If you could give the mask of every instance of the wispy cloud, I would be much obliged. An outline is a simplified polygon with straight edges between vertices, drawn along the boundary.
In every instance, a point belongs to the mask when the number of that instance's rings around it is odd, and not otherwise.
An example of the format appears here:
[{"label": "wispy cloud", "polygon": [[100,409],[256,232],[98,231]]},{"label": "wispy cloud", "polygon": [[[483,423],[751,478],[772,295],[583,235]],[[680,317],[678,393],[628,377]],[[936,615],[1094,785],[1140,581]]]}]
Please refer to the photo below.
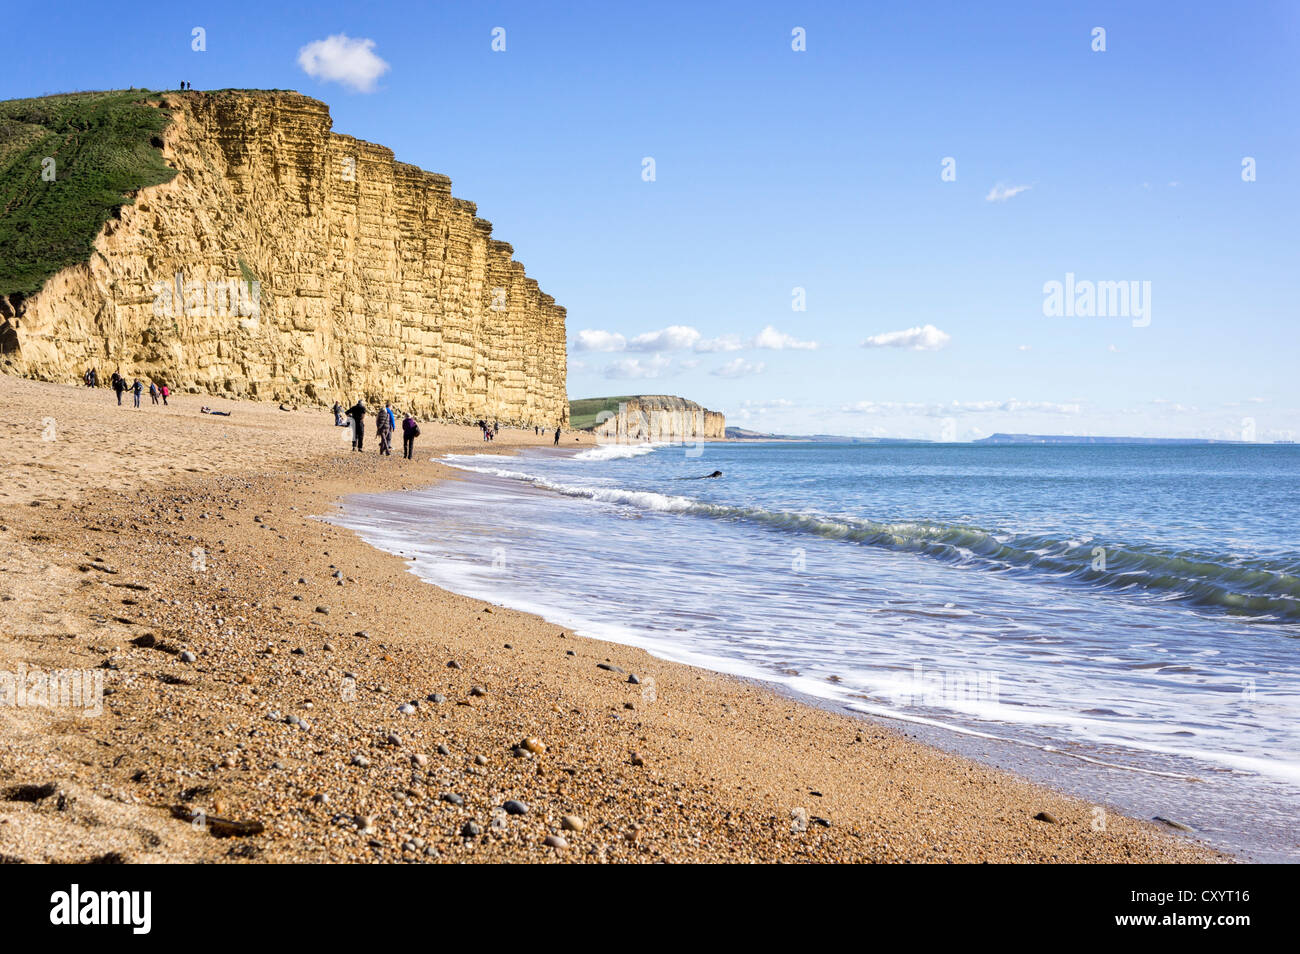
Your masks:
[{"label": "wispy cloud", "polygon": [[372,92],[379,77],[390,69],[389,64],[374,53],[375,42],[371,39],[351,38],[344,34],[338,34],[306,44],[299,51],[297,63],[309,76],[325,81],[337,82],[360,92]]},{"label": "wispy cloud", "polygon": [[672,365],[672,359],[661,355],[654,355],[647,358],[627,358],[616,361],[607,366],[604,373],[606,378],[620,380],[630,380],[662,377],[668,373]]},{"label": "wispy cloud", "polygon": [[986,201],[993,202],[1004,202],[1032,188],[1030,185],[1023,185],[1009,186],[999,183],[991,188],[989,192],[986,196]]},{"label": "wispy cloud", "polygon": [[728,378],[737,378],[761,373],[766,366],[763,362],[751,362],[741,358],[737,358],[715,369],[711,373],[717,376]]},{"label": "wispy cloud", "polygon": [[623,351],[627,345],[626,339],[623,335],[602,330],[585,329],[578,332],[574,345],[575,351],[610,352]]},{"label": "wispy cloud", "polygon": [[935,417],[1002,412],[1007,413],[1041,413],[1065,415],[1076,415],[1082,412],[1081,404],[1032,401],[1023,401],[1012,399],[1004,401],[954,401],[947,403],[892,402],[862,401],[840,407],[843,412],[859,414],[909,414]]},{"label": "wispy cloud", "polygon": [[774,326],[768,325],[753,340],[752,346],[759,349],[782,350],[790,349],[799,350],[815,350],[818,346],[817,341],[801,341],[789,334],[777,330]]},{"label": "wispy cloud", "polygon": [[869,337],[862,342],[862,347],[876,348],[883,347],[903,348],[920,351],[934,351],[944,347],[951,341],[951,336],[931,324],[899,331],[887,332]]},{"label": "wispy cloud", "polygon": [[659,331],[645,333],[635,336],[628,344],[628,350],[639,352],[656,352],[686,350],[694,346],[701,338],[700,332],[691,326],[673,325]]},{"label": "wispy cloud", "polygon": [[736,334],[728,334],[706,339],[695,327],[674,324],[660,330],[642,333],[628,339],[623,334],[599,329],[585,329],[578,332],[573,342],[573,351],[584,351],[659,353],[693,351],[700,353],[713,353],[763,349],[770,350],[813,350],[819,347],[818,342],[798,339],[769,325],[752,338],[746,339]]}]

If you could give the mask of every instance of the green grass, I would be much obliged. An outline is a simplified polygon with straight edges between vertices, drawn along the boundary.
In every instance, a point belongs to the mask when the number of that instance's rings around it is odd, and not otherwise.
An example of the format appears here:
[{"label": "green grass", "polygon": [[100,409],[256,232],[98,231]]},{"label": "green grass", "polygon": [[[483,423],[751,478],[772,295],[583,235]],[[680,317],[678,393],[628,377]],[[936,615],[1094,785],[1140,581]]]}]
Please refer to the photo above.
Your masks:
[{"label": "green grass", "polygon": [[[167,111],[147,104],[161,102],[164,94],[143,90],[76,93],[0,102],[0,295],[35,294],[52,275],[65,267],[90,260],[93,242],[106,220],[122,205],[131,203],[134,191],[169,181],[176,173],[161,158],[161,136],[170,119]],[[47,157],[54,158],[54,181],[42,180],[42,162]]]},{"label": "green grass", "polygon": [[614,397],[593,398],[573,400],[569,402],[570,414],[570,428],[577,430],[584,430],[596,426],[598,416],[603,412],[608,411],[617,416],[620,403],[631,400],[636,396],[616,396]]}]

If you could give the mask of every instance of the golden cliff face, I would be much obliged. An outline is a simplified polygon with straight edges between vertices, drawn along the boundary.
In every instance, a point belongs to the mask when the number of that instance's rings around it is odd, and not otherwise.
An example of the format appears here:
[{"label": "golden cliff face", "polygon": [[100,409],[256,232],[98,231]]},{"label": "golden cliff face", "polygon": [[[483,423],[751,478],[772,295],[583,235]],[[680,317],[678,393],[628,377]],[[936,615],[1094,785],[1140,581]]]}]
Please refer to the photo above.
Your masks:
[{"label": "golden cliff face", "polygon": [[631,398],[620,403],[619,411],[601,420],[593,429],[598,441],[619,443],[640,442],[665,442],[674,443],[701,440],[725,440],[725,416],[720,412],[708,410],[693,402],[676,396],[654,395]]},{"label": "golden cliff face", "polygon": [[327,106],[306,96],[285,92],[170,93],[173,121],[164,138],[164,157],[180,171],[172,182],[143,191],[100,232],[89,264],[64,269],[24,303],[15,320],[18,349],[13,370],[39,379],[78,382],[86,368],[96,367],[102,384],[114,370],[187,390],[282,401],[390,400],[422,416],[549,426],[567,423],[565,313],[512,258],[511,245],[491,239],[491,224],[477,217],[474,203],[452,197],[449,178],[396,161],[388,148],[333,133]]}]

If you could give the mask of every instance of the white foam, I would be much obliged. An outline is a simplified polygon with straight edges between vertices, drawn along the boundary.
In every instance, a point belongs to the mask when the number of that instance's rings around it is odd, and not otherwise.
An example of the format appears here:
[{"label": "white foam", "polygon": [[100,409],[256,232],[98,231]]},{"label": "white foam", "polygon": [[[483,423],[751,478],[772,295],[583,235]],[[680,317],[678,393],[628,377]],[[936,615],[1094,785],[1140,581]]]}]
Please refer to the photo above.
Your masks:
[{"label": "white foam", "polygon": [[574,460],[589,461],[604,461],[642,456],[671,445],[667,443],[658,443],[624,444],[601,444],[589,450],[581,452],[574,456]]}]

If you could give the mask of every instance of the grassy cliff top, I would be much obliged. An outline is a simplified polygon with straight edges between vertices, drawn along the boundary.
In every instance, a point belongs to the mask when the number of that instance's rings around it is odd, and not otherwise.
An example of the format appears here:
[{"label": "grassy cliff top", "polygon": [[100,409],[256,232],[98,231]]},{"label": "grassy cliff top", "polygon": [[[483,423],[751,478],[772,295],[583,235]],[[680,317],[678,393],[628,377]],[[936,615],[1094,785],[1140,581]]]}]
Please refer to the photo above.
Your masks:
[{"label": "grassy cliff top", "polygon": [[90,259],[93,242],[106,220],[121,206],[131,202],[134,191],[169,181],[176,174],[161,157],[162,134],[169,121],[168,112],[157,107],[163,94],[145,90],[76,93],[0,102],[0,295],[33,294],[58,270]]}]

